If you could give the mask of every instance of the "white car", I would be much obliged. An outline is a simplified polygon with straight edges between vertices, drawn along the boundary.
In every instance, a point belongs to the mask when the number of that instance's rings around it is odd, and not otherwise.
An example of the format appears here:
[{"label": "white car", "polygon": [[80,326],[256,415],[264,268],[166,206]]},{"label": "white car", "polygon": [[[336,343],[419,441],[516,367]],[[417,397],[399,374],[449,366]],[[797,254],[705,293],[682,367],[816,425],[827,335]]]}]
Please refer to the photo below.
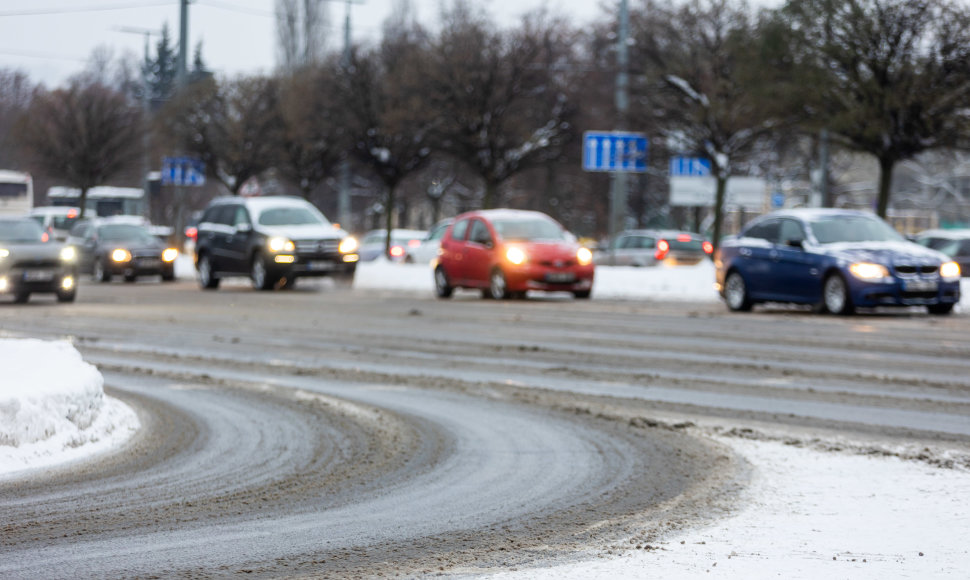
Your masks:
[{"label": "white car", "polygon": [[42,227],[54,240],[63,241],[67,239],[70,230],[80,216],[80,209],[76,207],[62,206],[41,206],[32,208],[29,212],[28,216],[38,222]]},{"label": "white car", "polygon": [[410,248],[406,251],[405,259],[405,263],[430,264],[437,259],[441,241],[448,227],[454,222],[453,218],[448,218],[438,222],[430,229],[425,237],[418,246]]}]

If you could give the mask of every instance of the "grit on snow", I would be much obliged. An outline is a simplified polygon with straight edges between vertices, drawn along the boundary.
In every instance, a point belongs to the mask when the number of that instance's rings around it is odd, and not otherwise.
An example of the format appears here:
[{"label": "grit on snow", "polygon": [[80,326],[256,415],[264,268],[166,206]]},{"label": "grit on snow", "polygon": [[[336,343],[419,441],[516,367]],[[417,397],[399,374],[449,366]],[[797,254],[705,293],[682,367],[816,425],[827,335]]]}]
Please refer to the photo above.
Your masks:
[{"label": "grit on snow", "polygon": [[[786,446],[780,443],[722,438],[723,442],[751,464],[752,479],[739,506],[725,506],[725,514],[713,524],[666,537],[634,550],[608,550],[601,547],[546,568],[502,571],[490,577],[506,580],[653,578],[672,580],[703,577],[812,579],[826,577],[862,579],[907,578],[967,578],[970,562],[970,474],[961,469],[943,469],[890,457],[847,455]],[[132,409],[103,393],[103,377],[67,342],[0,338],[0,477],[44,477],[44,467],[91,457],[123,444],[140,426]],[[718,301],[713,285],[713,267],[706,263],[690,268],[598,268],[593,299]],[[428,267],[377,262],[360,265],[353,286],[358,289],[433,292],[433,282]],[[182,278],[194,277],[190,261],[182,258],[177,274]],[[956,312],[966,312],[970,304],[970,285],[963,283],[963,299]]]}]

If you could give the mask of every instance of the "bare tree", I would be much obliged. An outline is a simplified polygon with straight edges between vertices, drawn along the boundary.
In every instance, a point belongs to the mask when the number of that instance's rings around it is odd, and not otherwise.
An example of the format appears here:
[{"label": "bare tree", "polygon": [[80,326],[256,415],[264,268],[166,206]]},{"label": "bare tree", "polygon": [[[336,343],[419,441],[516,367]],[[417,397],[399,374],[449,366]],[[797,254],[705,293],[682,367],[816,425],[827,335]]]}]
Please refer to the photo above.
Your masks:
[{"label": "bare tree", "polygon": [[22,116],[29,106],[35,87],[25,72],[3,68],[0,72],[0,168],[17,168],[24,162],[18,145],[12,135],[16,120]]},{"label": "bare tree", "polygon": [[291,72],[320,63],[325,58],[329,21],[329,14],[325,0],[276,0],[276,15],[278,59],[279,68],[284,71]]},{"label": "bare tree", "polygon": [[945,0],[790,0],[779,14],[790,31],[788,46],[799,67],[805,105],[818,125],[829,128],[847,147],[876,156],[880,167],[877,213],[885,217],[890,201],[893,169],[898,163],[930,149],[967,145],[970,99],[970,8]]},{"label": "bare tree", "polygon": [[139,157],[143,126],[141,108],[122,93],[96,82],[86,82],[77,77],[65,88],[52,91],[38,90],[16,130],[17,138],[30,154],[30,162],[44,174],[63,180],[66,184],[79,189],[81,216],[84,216],[87,193],[90,188],[103,184]]}]

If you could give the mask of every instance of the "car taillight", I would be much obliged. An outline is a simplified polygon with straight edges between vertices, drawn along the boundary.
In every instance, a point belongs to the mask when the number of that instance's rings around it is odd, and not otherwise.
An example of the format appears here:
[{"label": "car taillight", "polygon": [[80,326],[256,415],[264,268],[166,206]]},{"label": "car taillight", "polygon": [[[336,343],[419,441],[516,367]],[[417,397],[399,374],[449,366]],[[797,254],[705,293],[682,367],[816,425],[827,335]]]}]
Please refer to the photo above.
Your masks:
[{"label": "car taillight", "polygon": [[396,245],[390,248],[390,256],[394,258],[398,258],[404,256],[404,247]]},{"label": "car taillight", "polygon": [[669,244],[666,240],[662,239],[657,242],[657,249],[654,257],[658,260],[663,260],[669,252],[670,248]]},{"label": "car taillight", "polygon": [[411,248],[415,248],[421,245],[421,240],[415,239],[413,239],[408,241],[408,246]]},{"label": "car taillight", "polygon": [[190,227],[185,228],[185,236],[190,239],[195,240],[197,239],[198,231],[196,227]]},{"label": "car taillight", "polygon": [[690,235],[686,234],[679,234],[677,238],[678,243],[679,242],[688,242],[692,241],[692,237]]},{"label": "car taillight", "polygon": [[702,244],[703,251],[707,254],[712,254],[713,252],[713,247],[712,243],[708,241],[704,241]]}]

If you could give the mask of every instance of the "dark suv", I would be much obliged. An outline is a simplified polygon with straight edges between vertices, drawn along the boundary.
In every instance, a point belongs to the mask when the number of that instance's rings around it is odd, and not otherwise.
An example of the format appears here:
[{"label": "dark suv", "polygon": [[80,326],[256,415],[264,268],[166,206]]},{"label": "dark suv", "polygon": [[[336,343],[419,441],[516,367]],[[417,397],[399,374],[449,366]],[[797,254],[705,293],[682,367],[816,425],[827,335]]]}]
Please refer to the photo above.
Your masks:
[{"label": "dark suv", "polygon": [[200,285],[206,289],[216,289],[222,277],[247,276],[251,278],[254,288],[266,290],[281,287],[292,287],[298,277],[336,275],[352,276],[358,260],[356,240],[329,222],[316,207],[302,198],[283,196],[231,197],[213,200],[203,214],[198,225],[195,261]]}]

